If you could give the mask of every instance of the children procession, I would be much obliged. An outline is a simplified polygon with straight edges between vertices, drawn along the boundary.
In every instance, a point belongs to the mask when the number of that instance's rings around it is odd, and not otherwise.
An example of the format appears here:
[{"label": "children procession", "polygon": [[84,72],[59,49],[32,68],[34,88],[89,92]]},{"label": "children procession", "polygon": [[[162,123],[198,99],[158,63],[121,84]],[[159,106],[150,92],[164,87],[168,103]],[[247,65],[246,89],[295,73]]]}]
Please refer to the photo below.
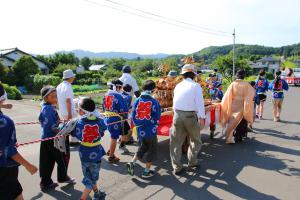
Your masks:
[{"label": "children procession", "polygon": [[[170,106],[172,111],[168,114],[173,118],[168,130],[170,141],[170,157],[174,175],[178,176],[186,170],[181,160],[184,150],[183,146],[186,146],[188,168],[198,168],[201,164],[198,157],[202,144],[200,132],[204,129],[208,121],[207,106],[220,109],[219,121],[223,128],[226,144],[232,144],[242,141],[247,138],[247,133],[251,131],[255,120],[262,120],[268,91],[272,93],[273,112],[274,122],[280,121],[285,91],[289,89],[287,82],[281,78],[281,71],[276,72],[272,83],[267,80],[265,71],[260,71],[256,81],[251,84],[245,80],[246,73],[243,69],[238,71],[235,80],[229,86],[224,94],[222,90],[223,78],[216,68],[210,75],[207,80],[201,80],[201,71],[197,72],[193,64],[184,64],[179,75],[172,70],[166,79],[159,81],[148,80],[143,83],[141,92],[132,74],[130,66],[123,66],[123,76],[107,83],[108,89],[101,102],[95,102],[92,98],[84,97],[74,99],[72,84],[76,77],[72,70],[63,71],[63,81],[57,88],[50,86],[43,87],[41,91],[42,102],[38,119],[41,127],[40,154],[39,163],[31,164],[18,153],[18,146],[14,121],[5,114],[5,109],[13,109],[12,105],[6,102],[8,96],[0,83],[0,200],[23,200],[23,190],[18,178],[19,166],[23,166],[32,175],[39,172],[41,191],[46,192],[54,189],[61,184],[76,184],[76,181],[69,172],[70,154],[70,148],[77,145],[82,171],[82,181],[83,187],[80,200],[88,199],[92,192],[94,200],[102,199],[107,195],[98,183],[103,157],[107,157],[108,163],[113,164],[120,162],[122,158],[118,152],[128,152],[126,146],[132,144],[136,140],[138,147],[130,162],[123,165],[129,176],[137,175],[145,179],[154,178],[155,172],[152,166],[156,159],[158,139],[161,129],[162,119],[167,115],[164,111]],[[171,87],[172,94],[169,98],[173,102],[167,102],[169,106],[164,106],[165,99],[161,98],[157,88],[164,87]],[[100,140],[108,133],[110,137],[110,144],[108,149],[104,149]],[[144,162],[144,169],[141,174],[136,174],[135,169],[139,161]],[[52,174],[55,164],[57,168],[57,183],[52,178]],[[210,128],[213,120],[217,121],[215,116],[210,114]],[[181,80],[176,82],[176,77]],[[102,105],[100,109],[97,104]]]}]

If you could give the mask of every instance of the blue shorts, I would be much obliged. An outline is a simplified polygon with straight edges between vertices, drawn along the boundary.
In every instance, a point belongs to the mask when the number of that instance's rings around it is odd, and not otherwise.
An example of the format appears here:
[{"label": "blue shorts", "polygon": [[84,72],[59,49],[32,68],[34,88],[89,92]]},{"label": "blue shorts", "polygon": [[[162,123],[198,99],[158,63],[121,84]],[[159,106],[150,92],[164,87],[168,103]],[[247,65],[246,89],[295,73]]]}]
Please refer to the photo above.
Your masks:
[{"label": "blue shorts", "polygon": [[118,121],[121,121],[121,118],[119,117],[109,117],[107,120],[107,124],[113,123],[115,122],[119,122],[119,123],[114,124],[110,125],[108,125],[108,130],[110,133],[112,139],[117,139],[115,140],[119,139],[119,137],[122,133],[122,123],[120,122]]},{"label": "blue shorts", "polygon": [[82,170],[84,178],[83,178],[82,182],[85,187],[92,190],[94,185],[96,185],[99,178],[99,175],[101,162],[96,163],[88,162],[83,162],[81,163],[82,167]]}]

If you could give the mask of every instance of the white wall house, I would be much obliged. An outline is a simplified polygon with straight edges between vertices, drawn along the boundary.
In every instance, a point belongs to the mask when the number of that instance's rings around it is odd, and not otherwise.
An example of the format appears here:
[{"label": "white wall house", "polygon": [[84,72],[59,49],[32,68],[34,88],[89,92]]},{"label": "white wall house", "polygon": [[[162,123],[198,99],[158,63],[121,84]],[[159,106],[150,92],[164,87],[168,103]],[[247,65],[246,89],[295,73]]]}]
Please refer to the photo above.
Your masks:
[{"label": "white wall house", "polygon": [[256,72],[262,69],[264,69],[268,72],[274,73],[276,71],[280,70],[281,61],[280,59],[276,59],[272,57],[265,57],[255,62],[250,63],[250,67]]},{"label": "white wall house", "polygon": [[46,64],[46,63],[32,55],[28,53],[22,51],[17,48],[14,48],[10,49],[0,50],[0,62],[6,67],[12,67],[15,61],[19,59],[24,56],[31,56],[34,61],[38,66],[40,69],[44,74],[48,74],[49,73],[49,69]]},{"label": "white wall house", "polygon": [[106,68],[106,65],[104,64],[100,65],[91,65],[89,68],[90,71],[98,71]]},{"label": "white wall house", "polygon": [[81,74],[85,72],[85,70],[84,66],[80,65],[76,68],[76,73],[79,74]]}]

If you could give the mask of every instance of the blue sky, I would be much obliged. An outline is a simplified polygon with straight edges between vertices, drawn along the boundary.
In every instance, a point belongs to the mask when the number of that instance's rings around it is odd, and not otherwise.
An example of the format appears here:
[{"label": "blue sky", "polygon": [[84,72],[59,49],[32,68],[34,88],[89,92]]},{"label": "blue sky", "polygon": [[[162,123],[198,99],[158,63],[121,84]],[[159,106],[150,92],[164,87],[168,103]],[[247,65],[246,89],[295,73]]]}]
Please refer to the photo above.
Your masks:
[{"label": "blue sky", "polygon": [[[18,0],[1,0],[1,10],[0,14],[2,27],[0,33],[0,49],[13,47],[17,47],[28,52],[40,54],[48,54],[62,50],[84,49],[96,52],[111,51],[120,51],[141,53],[145,54],[152,53],[191,53],[212,45],[223,45],[232,43],[232,38],[230,34],[226,37],[203,33],[195,30],[190,30],[143,18],[110,9],[99,5],[106,5],[121,9],[125,8],[108,2],[104,0],[28,0],[24,1]],[[271,46],[281,46],[300,42],[300,0],[294,0],[205,0],[127,0],[113,0],[126,5],[211,29],[231,33],[235,26],[237,33],[237,43],[256,44]],[[132,12],[136,11],[126,9],[126,10]]]}]

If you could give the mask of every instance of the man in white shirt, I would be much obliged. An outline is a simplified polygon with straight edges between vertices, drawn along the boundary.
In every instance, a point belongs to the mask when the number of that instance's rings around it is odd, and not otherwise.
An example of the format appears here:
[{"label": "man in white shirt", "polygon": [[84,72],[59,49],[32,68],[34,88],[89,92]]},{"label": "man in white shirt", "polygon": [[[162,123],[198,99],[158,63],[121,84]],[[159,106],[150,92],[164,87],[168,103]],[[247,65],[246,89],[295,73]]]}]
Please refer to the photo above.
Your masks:
[{"label": "man in white shirt", "polygon": [[[64,81],[58,85],[56,89],[57,91],[58,105],[59,111],[64,120],[71,120],[71,119],[76,117],[77,115],[76,109],[73,101],[74,99],[74,95],[72,85],[75,79],[75,75],[72,70],[68,69],[70,70],[65,70],[63,73],[63,79]],[[76,138],[72,137],[71,136],[71,140],[70,145],[74,146],[79,144],[78,140]]]},{"label": "man in white shirt", "polygon": [[[141,93],[140,94],[139,88],[135,79],[131,74],[131,67],[129,66],[124,66],[122,69],[123,74],[122,75],[119,79],[119,80],[123,82],[123,85],[126,85],[127,84],[131,86],[132,87],[132,91],[136,97],[139,97]],[[133,94],[130,95],[133,96]]]},{"label": "man in white shirt", "polygon": [[188,166],[192,168],[198,166],[198,161],[197,157],[202,145],[200,133],[200,130],[204,128],[205,122],[205,111],[203,95],[201,86],[197,83],[193,81],[195,74],[195,69],[194,65],[188,64],[183,66],[181,74],[183,76],[184,80],[176,86],[174,92],[173,105],[174,115],[172,128],[170,140],[170,153],[172,164],[173,169],[175,174],[178,175],[183,171],[183,166],[181,162],[182,150],[182,146],[184,142],[187,137],[189,138],[188,159]]}]

